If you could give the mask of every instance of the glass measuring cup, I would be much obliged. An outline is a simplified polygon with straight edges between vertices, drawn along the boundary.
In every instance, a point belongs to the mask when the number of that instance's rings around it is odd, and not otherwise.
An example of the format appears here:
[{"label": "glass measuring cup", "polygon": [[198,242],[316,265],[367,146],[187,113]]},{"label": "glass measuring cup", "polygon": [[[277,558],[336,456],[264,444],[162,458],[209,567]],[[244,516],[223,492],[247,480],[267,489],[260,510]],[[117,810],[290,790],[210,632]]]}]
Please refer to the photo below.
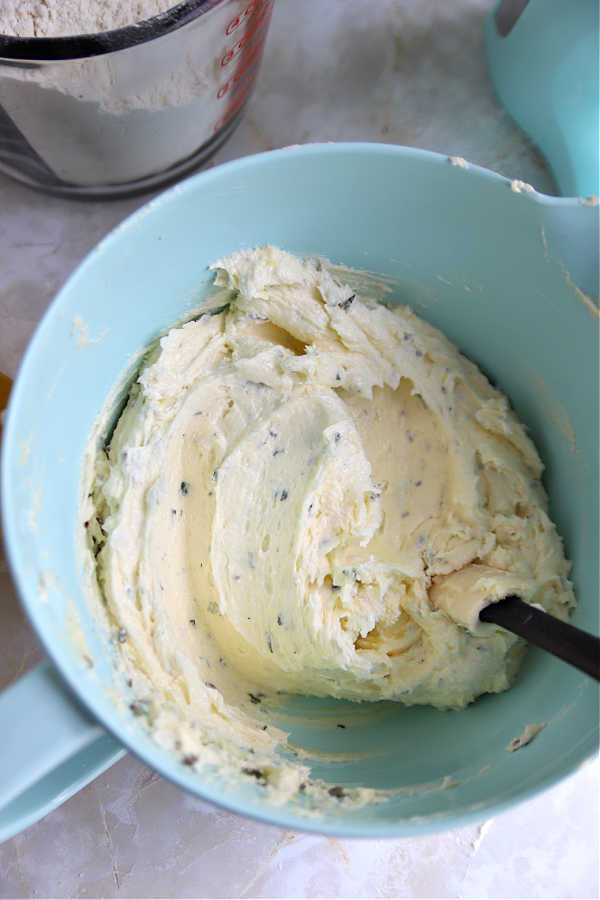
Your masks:
[{"label": "glass measuring cup", "polygon": [[251,94],[260,65],[274,0],[188,0],[147,21],[99,34],[51,38],[0,36],[0,170],[22,182],[55,194],[107,198],[143,192],[179,178],[209,158],[232,133]]}]

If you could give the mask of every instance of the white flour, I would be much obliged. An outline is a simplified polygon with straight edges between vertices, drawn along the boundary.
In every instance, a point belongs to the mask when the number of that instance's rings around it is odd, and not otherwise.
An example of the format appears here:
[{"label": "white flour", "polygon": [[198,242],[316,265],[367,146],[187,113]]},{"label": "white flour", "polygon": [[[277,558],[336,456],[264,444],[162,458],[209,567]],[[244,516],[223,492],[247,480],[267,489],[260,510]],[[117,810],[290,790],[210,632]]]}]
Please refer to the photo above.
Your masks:
[{"label": "white flour", "polygon": [[122,27],[146,20],[167,10],[176,4],[172,0],[18,0],[0,9],[0,33],[15,36],[44,37],[55,37],[100,32]]},{"label": "white flour", "polygon": [[[232,77],[231,67],[221,64],[225,54],[235,49],[244,30],[231,23],[245,21],[243,13],[249,8],[248,23],[270,8],[269,0],[249,4],[249,0],[225,0],[193,21],[158,38],[120,51],[94,57],[43,64],[37,67],[0,64],[0,104],[46,165],[63,181],[84,186],[127,183],[164,170],[191,155],[216,133],[224,120],[230,95],[221,89]],[[0,32],[38,37],[102,31],[150,18],[174,6],[173,0],[18,0],[10,4],[0,0]]]},{"label": "white flour", "polygon": [[[223,30],[226,25],[216,9],[185,28],[179,29],[156,40],[133,48],[91,58],[46,65],[36,69],[11,67],[1,73],[6,77],[59,91],[77,99],[97,103],[102,111],[119,114],[135,109],[158,110],[187,103],[197,98],[199,93],[215,86],[219,73],[213,57],[223,41]],[[12,9],[0,9],[0,33],[22,36],[50,37],[106,31],[150,18],[173,7],[173,0],[138,0],[132,3],[121,0],[20,0]],[[230,16],[232,3],[222,3],[226,16]]]}]

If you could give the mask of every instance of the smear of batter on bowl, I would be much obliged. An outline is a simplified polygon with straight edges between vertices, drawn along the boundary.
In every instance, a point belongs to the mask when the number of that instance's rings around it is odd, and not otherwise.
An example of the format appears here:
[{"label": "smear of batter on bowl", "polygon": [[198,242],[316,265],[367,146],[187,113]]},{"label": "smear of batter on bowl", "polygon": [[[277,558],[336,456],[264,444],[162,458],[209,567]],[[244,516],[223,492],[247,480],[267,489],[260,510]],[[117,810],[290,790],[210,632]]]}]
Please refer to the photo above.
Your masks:
[{"label": "smear of batter on bowl", "polygon": [[192,767],[210,763],[265,786],[273,800],[312,793],[331,802],[365,802],[375,794],[310,781],[308,768],[290,758],[284,734],[271,727],[266,713],[276,690],[365,701],[385,699],[459,710],[483,693],[507,690],[514,678],[526,645],[512,633],[478,622],[480,608],[512,592],[565,619],[574,600],[560,538],[548,516],[539,455],[502,394],[438,331],[405,307],[387,308],[348,284],[340,270],[319,259],[300,259],[272,247],[240,251],[212,266],[227,309],[172,329],[149,352],[108,446],[96,453],[94,476],[84,512],[86,532],[121,665],[132,691],[131,711],[145,719],[156,740]]},{"label": "smear of batter on bowl", "polygon": [[535,188],[529,184],[521,180],[515,179],[510,182],[510,188],[512,192],[519,193],[535,193]]},{"label": "smear of batter on bowl", "polygon": [[538,724],[534,723],[527,724],[522,734],[512,739],[507,746],[506,749],[511,752],[515,752],[523,747],[528,745],[546,726],[548,722],[543,722]]}]

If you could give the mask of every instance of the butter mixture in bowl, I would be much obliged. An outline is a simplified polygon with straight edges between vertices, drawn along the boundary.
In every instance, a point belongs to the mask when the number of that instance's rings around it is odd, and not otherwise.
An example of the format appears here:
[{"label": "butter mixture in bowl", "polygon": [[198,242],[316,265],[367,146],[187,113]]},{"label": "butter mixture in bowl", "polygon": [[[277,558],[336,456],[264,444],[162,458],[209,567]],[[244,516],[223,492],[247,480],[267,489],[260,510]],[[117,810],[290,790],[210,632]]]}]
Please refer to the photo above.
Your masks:
[{"label": "butter mixture in bowl", "polygon": [[[97,453],[85,514],[97,581],[132,695],[131,710],[144,718],[155,739],[193,767],[208,763],[265,785],[274,800],[318,793],[335,803],[337,789],[315,780],[263,712],[274,692],[461,709],[481,695],[510,688],[526,645],[514,635],[477,619],[481,607],[512,592],[564,619],[574,602],[561,540],[547,514],[540,457],[504,396],[438,331],[405,307],[387,308],[368,294],[367,282],[317,259],[303,260],[272,247],[241,251],[214,264],[222,308],[171,329],[149,352],[107,447]],[[361,788],[348,795],[358,803],[374,796]]]}]

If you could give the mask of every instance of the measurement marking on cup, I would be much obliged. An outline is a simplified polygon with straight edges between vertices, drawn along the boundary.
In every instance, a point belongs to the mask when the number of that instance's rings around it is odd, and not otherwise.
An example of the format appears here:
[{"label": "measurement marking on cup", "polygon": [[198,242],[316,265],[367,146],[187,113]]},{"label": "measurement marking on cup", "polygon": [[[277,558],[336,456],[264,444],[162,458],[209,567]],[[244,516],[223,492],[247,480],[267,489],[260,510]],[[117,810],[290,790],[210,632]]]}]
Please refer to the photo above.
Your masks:
[{"label": "measurement marking on cup", "polygon": [[253,16],[255,12],[265,6],[271,0],[252,0],[245,8],[242,13],[238,14],[235,18],[230,21],[225,30],[226,36],[230,36],[242,23],[245,20]]},{"label": "measurement marking on cup", "polygon": [[256,35],[264,21],[269,10],[269,5],[268,3],[263,6],[260,16],[257,16],[248,32],[231,48],[224,53],[221,59],[221,67],[225,67],[234,59],[241,55]]},{"label": "measurement marking on cup", "polygon": [[[224,49],[220,61],[221,68],[226,69],[233,62],[239,65],[226,81],[219,85],[216,95],[218,101],[227,98],[228,107],[213,125],[213,133],[220,131],[240,108],[253,86],[261,60],[274,0],[252,0],[236,17],[231,20],[225,29],[225,37],[236,34],[234,43]],[[246,32],[241,36],[236,33],[241,26],[246,26]]]}]

